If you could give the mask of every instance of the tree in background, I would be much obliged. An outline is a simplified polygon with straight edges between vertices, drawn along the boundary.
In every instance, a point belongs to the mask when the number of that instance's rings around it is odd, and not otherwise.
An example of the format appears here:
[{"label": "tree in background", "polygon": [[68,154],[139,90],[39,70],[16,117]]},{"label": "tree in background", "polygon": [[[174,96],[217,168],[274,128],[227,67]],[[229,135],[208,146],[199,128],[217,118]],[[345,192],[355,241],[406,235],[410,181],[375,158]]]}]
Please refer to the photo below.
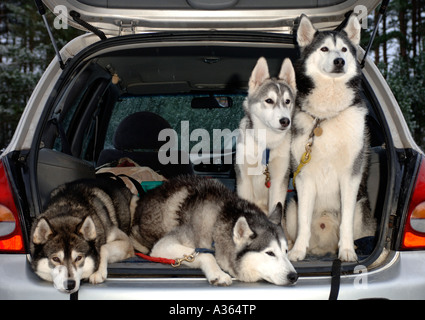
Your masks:
[{"label": "tree in background", "polygon": [[[3,0],[0,4],[0,149],[6,146],[11,138],[25,106],[40,77],[54,56],[54,51],[42,20],[33,1],[23,0]],[[59,48],[82,32],[70,28],[66,30],[52,30],[57,41]],[[49,11],[47,16],[51,26],[53,26],[54,15]]]},{"label": "tree in background", "polygon": [[[380,69],[387,81],[398,102],[414,138],[421,147],[425,150],[425,83],[424,79],[425,75],[425,0],[391,0],[386,15],[383,20],[373,47],[375,63]],[[366,30],[365,38],[367,41],[368,35],[372,30]],[[376,21],[377,13],[373,17],[374,19],[373,26]]]}]

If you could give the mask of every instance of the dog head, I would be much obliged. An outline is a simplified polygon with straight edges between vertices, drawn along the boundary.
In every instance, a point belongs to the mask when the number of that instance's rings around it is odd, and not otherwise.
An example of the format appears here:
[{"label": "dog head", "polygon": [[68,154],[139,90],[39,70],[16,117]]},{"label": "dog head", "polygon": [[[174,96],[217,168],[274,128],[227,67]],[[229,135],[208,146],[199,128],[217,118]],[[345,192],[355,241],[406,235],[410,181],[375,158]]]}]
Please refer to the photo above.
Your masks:
[{"label": "dog head", "polygon": [[294,106],[295,96],[296,90],[295,73],[290,59],[286,58],[283,63],[279,74],[278,79],[271,79],[266,59],[262,57],[258,61],[252,72],[249,82],[248,98],[247,102],[246,111],[260,121],[262,125],[275,131],[280,132],[290,128],[292,111]]},{"label": "dog head", "polygon": [[298,276],[294,268],[288,258],[288,247],[281,224],[282,214],[282,205],[279,203],[269,219],[262,213],[258,211],[255,221],[249,221],[244,217],[240,217],[237,221],[233,229],[233,240],[236,246],[236,263],[237,261],[236,275],[239,280],[247,282],[253,282],[261,280],[265,280],[276,285],[290,285],[296,283]]},{"label": "dog head", "polygon": [[50,219],[41,218],[33,225],[31,250],[32,258],[32,266],[37,275],[47,281],[53,282],[55,288],[64,293],[72,293],[78,291],[80,284],[80,280],[88,278],[94,271],[98,262],[95,256],[94,242],[96,237],[96,231],[94,223],[90,215],[83,220],[70,216]]},{"label": "dog head", "polygon": [[360,35],[361,27],[356,15],[351,15],[345,28],[341,32],[331,31],[319,32],[313,25],[307,16],[301,15],[300,22],[297,33],[297,41],[300,47],[308,72],[310,76],[319,75],[334,78],[342,78],[348,75],[350,77],[357,73],[356,47],[360,44]]}]

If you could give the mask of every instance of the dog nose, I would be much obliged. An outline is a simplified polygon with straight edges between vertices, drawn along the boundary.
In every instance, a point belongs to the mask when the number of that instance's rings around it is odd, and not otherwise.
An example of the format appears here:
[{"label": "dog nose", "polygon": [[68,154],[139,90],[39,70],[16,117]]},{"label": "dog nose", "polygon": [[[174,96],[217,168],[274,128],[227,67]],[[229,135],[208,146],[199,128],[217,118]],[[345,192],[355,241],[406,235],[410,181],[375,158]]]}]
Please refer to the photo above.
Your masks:
[{"label": "dog nose", "polygon": [[290,119],[289,119],[285,117],[283,119],[282,117],[279,121],[281,125],[281,126],[285,128],[289,126],[290,122]]},{"label": "dog nose", "polygon": [[76,285],[76,281],[74,280],[67,280],[65,283],[66,290],[70,291],[74,289]]},{"label": "dog nose", "polygon": [[291,284],[297,283],[296,282],[298,279],[298,274],[296,272],[292,272],[288,274],[287,278]]},{"label": "dog nose", "polygon": [[334,65],[337,67],[343,67],[345,64],[345,60],[341,58],[336,58],[334,61]]}]

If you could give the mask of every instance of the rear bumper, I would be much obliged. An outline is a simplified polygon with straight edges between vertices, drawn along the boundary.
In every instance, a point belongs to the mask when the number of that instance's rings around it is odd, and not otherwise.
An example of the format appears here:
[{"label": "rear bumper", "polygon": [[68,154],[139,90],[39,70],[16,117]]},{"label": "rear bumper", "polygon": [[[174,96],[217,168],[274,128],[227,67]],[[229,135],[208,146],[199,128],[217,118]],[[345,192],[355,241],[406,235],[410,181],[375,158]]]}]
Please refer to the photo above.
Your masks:
[{"label": "rear bumper", "polygon": [[[281,287],[262,282],[254,283],[244,283],[236,281],[229,287],[216,287],[209,285],[204,278],[198,278],[111,278],[99,285],[82,284],[78,294],[78,299],[129,299],[152,300],[197,300],[201,299],[214,300],[260,300],[307,299],[329,299],[331,277],[301,277],[295,286],[287,287]],[[366,273],[362,273],[341,277],[341,284],[338,299],[370,299],[374,298],[395,299],[425,299],[425,252],[416,252],[393,252],[385,265],[379,269]],[[51,284],[39,279],[31,269],[25,255],[0,255],[0,299],[70,299],[69,295],[59,293]]]}]

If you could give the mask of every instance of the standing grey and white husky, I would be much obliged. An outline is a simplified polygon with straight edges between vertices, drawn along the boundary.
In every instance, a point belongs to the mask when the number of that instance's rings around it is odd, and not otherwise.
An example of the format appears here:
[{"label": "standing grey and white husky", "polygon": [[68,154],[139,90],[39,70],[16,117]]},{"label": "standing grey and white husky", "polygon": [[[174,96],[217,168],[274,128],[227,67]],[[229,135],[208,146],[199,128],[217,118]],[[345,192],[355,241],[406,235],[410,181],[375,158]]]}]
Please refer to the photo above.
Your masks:
[{"label": "standing grey and white husky", "polygon": [[31,252],[32,266],[37,275],[43,279],[52,282],[60,292],[71,293],[78,291],[80,284],[80,280],[87,279],[94,284],[104,282],[107,276],[107,264],[128,258],[134,255],[132,244],[128,235],[131,229],[131,220],[130,205],[133,198],[131,193],[121,180],[109,179],[82,180],[66,184],[59,187],[52,192],[51,199],[45,212],[37,218],[33,225],[31,236]]},{"label": "standing grey and white husky", "polygon": [[266,214],[270,214],[279,202],[284,204],[289,178],[291,127],[291,121],[295,103],[296,86],[295,73],[290,59],[284,59],[278,78],[270,78],[267,62],[264,58],[260,58],[252,72],[249,82],[248,96],[244,103],[245,116],[241,121],[239,126],[240,132],[236,149],[236,158],[237,190],[239,197],[251,201],[261,208]]},{"label": "standing grey and white husky", "polygon": [[342,261],[355,261],[357,257],[354,247],[354,239],[375,235],[376,222],[371,215],[366,188],[369,143],[366,122],[367,108],[360,95],[361,73],[356,54],[356,49],[360,41],[360,25],[355,15],[350,17],[345,28],[341,31],[318,32],[307,17],[302,15],[297,33],[297,40],[301,50],[301,58],[296,69],[298,94],[293,126],[293,137],[291,148],[295,184],[297,191],[298,201],[292,201],[288,206],[286,218],[286,226],[290,240],[295,242],[288,256],[292,261],[303,260],[308,252],[315,254],[336,253]]},{"label": "standing grey and white husky", "polygon": [[[210,283],[216,285],[231,285],[233,277],[246,282],[254,282],[262,279],[277,285],[294,284],[298,277],[287,256],[287,244],[281,224],[282,208],[280,203],[268,219],[257,206],[238,197],[218,181],[194,176],[181,176],[167,181],[161,186],[141,195],[135,214],[132,238],[135,249],[145,254],[150,252],[151,256],[171,259],[180,258],[194,254],[197,248],[201,249],[193,262],[182,262],[191,268],[201,268]],[[215,254],[204,251],[214,250]]]}]

